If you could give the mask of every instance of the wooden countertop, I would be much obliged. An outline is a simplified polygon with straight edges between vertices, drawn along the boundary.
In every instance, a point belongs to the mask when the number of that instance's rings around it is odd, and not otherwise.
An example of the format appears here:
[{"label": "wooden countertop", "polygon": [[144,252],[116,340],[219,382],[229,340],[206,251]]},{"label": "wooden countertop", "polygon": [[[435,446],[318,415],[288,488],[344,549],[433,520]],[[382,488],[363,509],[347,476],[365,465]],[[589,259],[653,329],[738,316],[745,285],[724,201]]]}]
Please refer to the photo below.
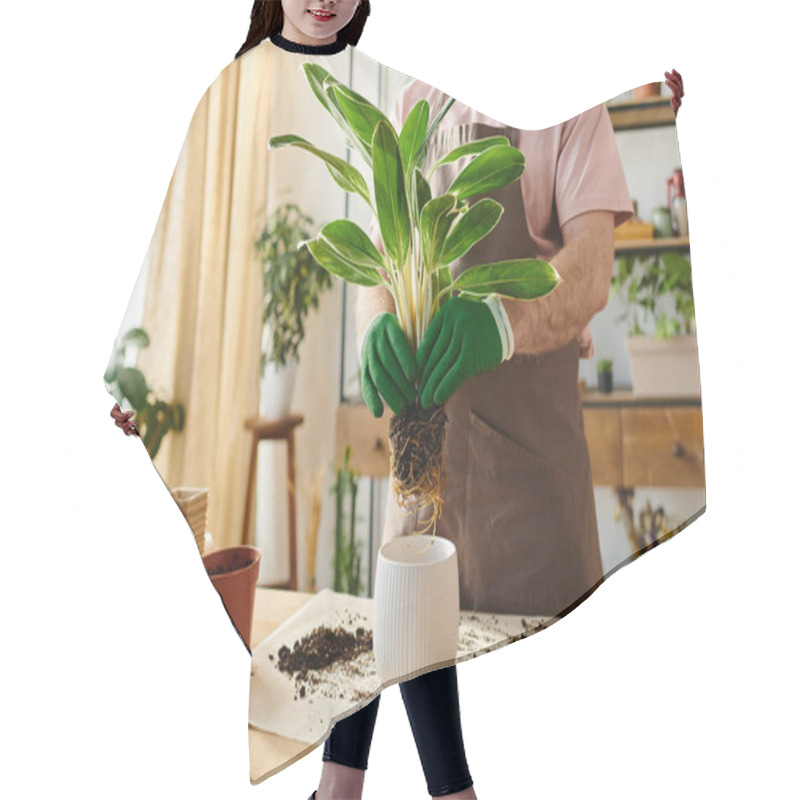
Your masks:
[{"label": "wooden countertop", "polygon": [[701,399],[700,395],[680,396],[654,396],[654,397],[635,395],[630,387],[621,387],[610,393],[602,393],[596,390],[585,390],[581,395],[583,407],[599,407],[676,406],[701,406]]}]

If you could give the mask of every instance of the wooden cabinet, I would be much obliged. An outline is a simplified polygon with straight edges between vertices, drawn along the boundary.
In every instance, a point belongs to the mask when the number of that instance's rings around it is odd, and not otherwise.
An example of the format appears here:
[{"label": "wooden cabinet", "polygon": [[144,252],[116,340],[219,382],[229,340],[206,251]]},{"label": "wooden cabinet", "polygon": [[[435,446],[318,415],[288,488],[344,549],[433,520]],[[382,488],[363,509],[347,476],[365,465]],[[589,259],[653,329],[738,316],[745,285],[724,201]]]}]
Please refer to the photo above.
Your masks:
[{"label": "wooden cabinet", "polygon": [[594,485],[622,485],[622,447],[621,418],[618,409],[584,409],[584,427],[589,450]]},{"label": "wooden cabinet", "polygon": [[584,409],[584,423],[595,485],[627,486],[705,487],[704,452],[700,398],[638,398],[629,392],[617,392],[607,395],[588,391],[583,397]]}]

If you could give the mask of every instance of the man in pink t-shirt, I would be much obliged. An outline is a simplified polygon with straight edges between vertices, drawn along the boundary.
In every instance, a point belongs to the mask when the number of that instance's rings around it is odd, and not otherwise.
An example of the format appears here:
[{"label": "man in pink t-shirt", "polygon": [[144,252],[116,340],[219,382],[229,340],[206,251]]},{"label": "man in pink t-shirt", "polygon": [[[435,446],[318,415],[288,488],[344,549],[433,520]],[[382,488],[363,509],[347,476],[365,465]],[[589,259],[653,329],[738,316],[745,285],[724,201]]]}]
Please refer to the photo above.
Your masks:
[{"label": "man in pink t-shirt", "polygon": [[[457,146],[492,135],[505,135],[526,157],[519,183],[493,193],[504,209],[497,227],[465,257],[450,264],[451,274],[478,264],[529,256],[549,261],[563,279],[555,291],[532,302],[494,297],[490,314],[482,303],[453,296],[441,307],[422,338],[416,355],[398,332],[393,298],[385,287],[358,288],[357,333],[365,398],[374,415],[383,410],[377,389],[398,415],[398,365],[415,357],[420,371],[420,404],[447,404],[445,451],[447,486],[437,532],[456,545],[461,610],[548,616],[564,615],[603,581],[592,480],[577,380],[578,358],[593,355],[588,323],[607,303],[614,260],[614,228],[634,215],[607,108],[601,104],[559,125],[540,131],[521,131],[498,122],[456,100],[429,141],[428,160],[434,163]],[[461,735],[456,665],[425,673],[400,684],[427,777],[446,769],[452,796],[474,797]],[[334,726],[324,758],[348,764],[348,753],[368,754],[378,706],[379,699]],[[425,98],[433,120],[449,98],[423,81],[411,81],[399,95],[390,119],[398,133],[412,108]],[[400,510],[389,486],[383,540],[416,532],[430,507],[408,513]],[[448,385],[462,354],[480,350],[488,344],[495,346],[494,363]],[[453,178],[455,165],[443,165],[430,177],[432,196],[441,196]],[[426,369],[439,358],[427,383],[437,371],[446,376],[432,393],[426,385]],[[436,318],[445,313],[464,313],[453,325],[435,327]],[[375,218],[370,228],[377,247],[383,249]],[[457,361],[451,364],[445,351],[458,352]],[[431,331],[439,338],[425,349]],[[415,387],[403,386],[408,396]]]}]

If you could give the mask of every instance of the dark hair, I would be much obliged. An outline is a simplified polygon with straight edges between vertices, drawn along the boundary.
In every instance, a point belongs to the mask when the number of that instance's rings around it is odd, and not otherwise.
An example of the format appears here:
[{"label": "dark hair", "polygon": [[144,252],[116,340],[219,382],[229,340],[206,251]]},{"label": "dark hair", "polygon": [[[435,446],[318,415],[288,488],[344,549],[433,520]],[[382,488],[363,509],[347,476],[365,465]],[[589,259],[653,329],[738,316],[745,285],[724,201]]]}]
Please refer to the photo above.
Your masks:
[{"label": "dark hair", "polygon": [[[235,59],[259,44],[268,37],[281,32],[284,22],[283,8],[280,0],[255,0],[251,13],[251,24],[245,42],[236,54]],[[337,40],[345,39],[350,45],[356,45],[360,38],[363,28],[370,13],[370,5],[369,0],[360,0],[353,17],[337,34]]]}]

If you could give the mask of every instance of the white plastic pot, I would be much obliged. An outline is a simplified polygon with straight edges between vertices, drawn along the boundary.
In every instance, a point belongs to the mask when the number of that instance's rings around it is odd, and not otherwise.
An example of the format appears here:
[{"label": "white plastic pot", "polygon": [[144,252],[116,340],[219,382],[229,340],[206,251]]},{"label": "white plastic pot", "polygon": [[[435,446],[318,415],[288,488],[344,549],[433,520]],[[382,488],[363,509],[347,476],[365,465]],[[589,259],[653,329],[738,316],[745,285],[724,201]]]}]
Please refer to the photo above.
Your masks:
[{"label": "white plastic pot", "polygon": [[297,358],[287,362],[285,366],[278,367],[275,362],[269,361],[265,366],[264,376],[261,383],[259,409],[261,416],[269,420],[282,419],[289,415],[299,364]]},{"label": "white plastic pot", "polygon": [[422,534],[400,536],[383,543],[378,555],[375,583],[373,620],[373,646],[380,683],[409,679],[425,669],[449,666],[454,663],[457,653],[460,615],[458,565],[455,545],[444,537]]}]

